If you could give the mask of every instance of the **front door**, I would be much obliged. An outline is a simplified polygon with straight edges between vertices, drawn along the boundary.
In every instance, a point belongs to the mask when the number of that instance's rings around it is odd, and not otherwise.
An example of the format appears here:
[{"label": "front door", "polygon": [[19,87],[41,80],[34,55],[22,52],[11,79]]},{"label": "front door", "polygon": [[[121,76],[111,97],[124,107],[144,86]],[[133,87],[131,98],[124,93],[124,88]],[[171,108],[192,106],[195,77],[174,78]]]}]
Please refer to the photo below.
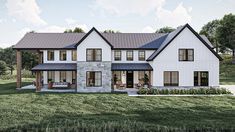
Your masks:
[{"label": "front door", "polygon": [[126,81],[127,83],[127,88],[133,88],[133,71],[127,71]]}]

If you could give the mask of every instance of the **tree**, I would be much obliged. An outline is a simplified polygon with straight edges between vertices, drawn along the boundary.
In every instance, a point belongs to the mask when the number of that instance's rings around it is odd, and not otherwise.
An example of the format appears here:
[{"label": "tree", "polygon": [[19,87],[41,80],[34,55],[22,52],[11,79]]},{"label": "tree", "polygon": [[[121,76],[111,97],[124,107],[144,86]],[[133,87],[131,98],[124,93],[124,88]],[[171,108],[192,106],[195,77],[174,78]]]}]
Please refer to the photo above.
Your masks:
[{"label": "tree", "polygon": [[63,32],[66,33],[85,33],[85,32],[82,28],[77,27],[73,30],[71,29],[67,29]]},{"label": "tree", "polygon": [[23,59],[22,64],[22,68],[25,69],[30,70],[35,66],[38,64],[38,57],[37,53],[35,53],[23,51],[22,54],[22,61]]},{"label": "tree", "polygon": [[0,61],[0,75],[2,75],[6,74],[7,68],[7,66],[5,62],[1,60]]},{"label": "tree", "polygon": [[201,35],[205,35],[216,49],[217,54],[218,52],[218,48],[219,46],[218,41],[216,35],[217,28],[220,26],[220,21],[218,20],[215,20],[211,21],[204,25],[201,30],[199,34]]},{"label": "tree", "polygon": [[105,29],[103,33],[120,33],[120,31],[115,31],[111,29],[107,29],[106,31]]},{"label": "tree", "polygon": [[235,65],[235,15],[234,15],[230,13],[230,14],[224,16],[220,21],[220,26],[217,28],[216,33],[218,41],[219,42],[221,46],[220,46],[222,50],[226,49],[227,48],[231,49],[233,52],[233,61],[232,61]]},{"label": "tree", "polygon": [[4,51],[4,59],[3,59],[6,63],[8,68],[9,68],[11,72],[11,76],[13,74],[13,70],[16,68],[14,67],[16,63],[16,59],[15,61],[16,56],[15,51],[14,52],[13,47],[7,47],[9,48],[5,48]]},{"label": "tree", "polygon": [[175,30],[174,28],[166,26],[167,27],[163,27],[157,30],[156,33],[169,33]]}]

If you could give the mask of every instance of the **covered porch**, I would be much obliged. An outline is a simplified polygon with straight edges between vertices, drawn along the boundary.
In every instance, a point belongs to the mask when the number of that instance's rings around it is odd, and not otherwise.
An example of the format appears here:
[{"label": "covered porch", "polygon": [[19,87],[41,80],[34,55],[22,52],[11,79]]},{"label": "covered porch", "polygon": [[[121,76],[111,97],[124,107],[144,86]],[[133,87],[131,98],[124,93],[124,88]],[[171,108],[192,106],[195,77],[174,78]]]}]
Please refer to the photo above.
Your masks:
[{"label": "covered porch", "polygon": [[114,90],[120,90],[133,89],[137,89],[143,87],[146,85],[149,87],[153,86],[152,85],[152,67],[147,63],[113,63],[112,66],[112,86]]}]

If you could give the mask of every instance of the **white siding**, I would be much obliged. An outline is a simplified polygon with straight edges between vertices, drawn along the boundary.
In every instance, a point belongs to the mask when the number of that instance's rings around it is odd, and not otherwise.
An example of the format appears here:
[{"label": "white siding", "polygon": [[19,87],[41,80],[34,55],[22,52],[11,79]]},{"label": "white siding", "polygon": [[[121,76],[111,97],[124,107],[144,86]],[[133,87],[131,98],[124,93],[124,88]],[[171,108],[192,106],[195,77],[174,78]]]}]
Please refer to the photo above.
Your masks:
[{"label": "white siding", "polygon": [[77,61],[86,61],[86,49],[93,48],[101,48],[102,50],[102,61],[111,61],[111,49],[110,45],[107,44],[99,35],[99,34],[94,31],[89,35],[88,35],[86,39],[85,40],[84,39],[82,43],[77,46],[77,55],[78,53],[77,59],[78,57]]},{"label": "white siding", "polygon": [[72,52],[71,54],[72,50],[66,50],[66,61],[60,61],[60,50],[54,50],[54,61],[48,61],[47,58],[47,50],[43,50],[43,63],[76,63],[76,61],[72,61]]},{"label": "white siding", "polygon": [[[163,72],[166,71],[179,71],[179,86],[192,86],[194,85],[194,81],[193,74],[194,76],[194,71],[208,71],[209,73],[209,86],[219,86],[219,60],[201,41],[187,28],[185,28],[160,54],[151,62],[150,63],[154,69],[153,76],[153,85],[156,86],[163,86]],[[194,61],[192,62],[182,62],[178,61],[178,49],[180,49],[181,48],[193,48],[194,50]]]}]

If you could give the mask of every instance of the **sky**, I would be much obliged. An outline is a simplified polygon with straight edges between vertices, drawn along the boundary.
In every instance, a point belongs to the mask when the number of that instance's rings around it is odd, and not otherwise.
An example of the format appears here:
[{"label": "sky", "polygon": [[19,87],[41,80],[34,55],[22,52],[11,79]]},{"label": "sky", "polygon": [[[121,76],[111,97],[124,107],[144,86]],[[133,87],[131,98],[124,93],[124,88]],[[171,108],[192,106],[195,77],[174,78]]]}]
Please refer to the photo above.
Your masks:
[{"label": "sky", "polygon": [[93,27],[96,27],[99,31],[103,31],[109,29],[117,30],[124,33],[132,32],[145,33],[143,32],[149,33],[154,32],[158,29],[165,26],[175,27],[189,23],[198,33],[203,25],[212,20],[221,18],[226,14],[231,13],[235,14],[235,0],[0,0],[0,47],[4,48],[16,44],[28,31],[43,32],[62,32],[67,29],[72,29],[76,27],[80,27],[87,32]]}]

